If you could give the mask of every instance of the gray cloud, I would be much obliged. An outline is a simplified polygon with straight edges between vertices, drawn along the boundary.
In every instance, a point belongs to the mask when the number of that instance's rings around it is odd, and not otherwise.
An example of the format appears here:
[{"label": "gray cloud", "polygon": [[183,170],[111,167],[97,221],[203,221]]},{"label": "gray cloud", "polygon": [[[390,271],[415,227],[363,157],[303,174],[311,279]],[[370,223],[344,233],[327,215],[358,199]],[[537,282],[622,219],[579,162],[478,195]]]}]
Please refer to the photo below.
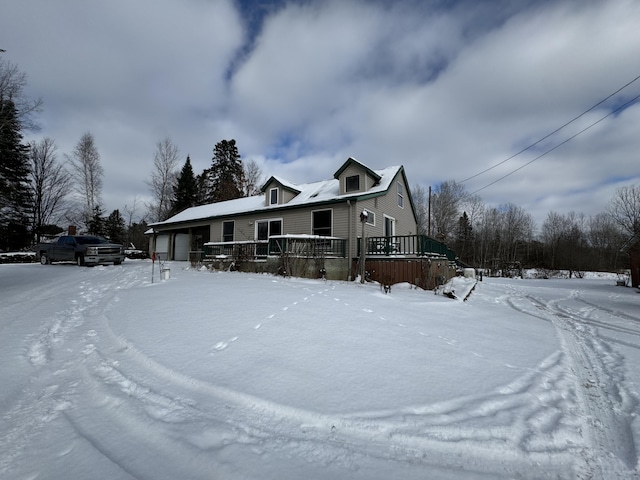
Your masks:
[{"label": "gray cloud", "polygon": [[[462,180],[501,161],[550,132],[640,74],[640,3],[624,0],[601,2],[464,2],[278,2],[252,10],[250,1],[241,10],[236,2],[192,0],[84,2],[33,0],[5,4],[0,21],[0,47],[8,50],[3,56],[28,74],[31,94],[45,99],[41,130],[29,137],[54,137],[61,153],[70,152],[84,131],[93,132],[105,169],[104,201],[107,212],[145,196],[156,143],[169,134],[185,159],[189,153],[197,172],[210,164],[214,144],[224,138],[236,138],[242,157],[255,159],[268,175],[275,174],[299,183],[328,178],[350,154],[374,168],[403,163],[412,182],[427,186],[449,179]],[[640,105],[634,105],[612,116],[552,153],[479,193],[488,204],[516,203],[533,214],[539,225],[549,211],[595,213],[602,211],[618,186],[640,182],[638,121]],[[598,108],[544,143],[465,184],[471,192],[514,170],[608,113],[623,96]],[[640,80],[624,91],[626,100],[640,93]]]}]

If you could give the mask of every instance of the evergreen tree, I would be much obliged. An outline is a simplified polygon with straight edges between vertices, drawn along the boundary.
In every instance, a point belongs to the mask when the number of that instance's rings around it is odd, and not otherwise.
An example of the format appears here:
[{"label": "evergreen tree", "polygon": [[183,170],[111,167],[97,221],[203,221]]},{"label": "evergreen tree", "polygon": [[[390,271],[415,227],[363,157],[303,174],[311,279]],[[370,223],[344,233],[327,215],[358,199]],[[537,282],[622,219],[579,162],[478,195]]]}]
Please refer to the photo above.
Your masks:
[{"label": "evergreen tree", "polygon": [[197,188],[196,197],[196,201],[195,205],[202,205],[208,203],[209,193],[209,183],[210,169],[204,169],[203,172],[195,177],[196,184]]},{"label": "evergreen tree", "polygon": [[106,234],[105,227],[105,220],[103,216],[103,212],[100,205],[96,205],[93,210],[93,215],[89,220],[87,226],[90,234],[99,236],[103,236]]},{"label": "evergreen tree", "polygon": [[209,173],[209,188],[207,201],[212,202],[219,202],[243,197],[244,175],[244,171],[235,140],[223,140],[217,143],[214,149],[214,156],[212,160],[212,166]]},{"label": "evergreen tree", "polygon": [[466,262],[472,262],[473,246],[473,231],[471,223],[465,210],[459,219],[456,231],[455,245],[455,249],[460,259]]},{"label": "evergreen tree", "polygon": [[198,199],[198,184],[195,176],[193,170],[189,156],[188,155],[186,161],[177,179],[176,184],[173,189],[174,194],[171,208],[172,214],[176,214],[190,207],[197,205]]},{"label": "evergreen tree", "polygon": [[10,250],[23,248],[29,245],[30,241],[28,226],[30,222],[31,198],[29,183],[29,146],[22,143],[21,125],[18,116],[16,107],[13,101],[0,97],[0,239],[0,249]]},{"label": "evergreen tree", "polygon": [[104,232],[111,241],[115,243],[124,243],[125,239],[125,221],[117,208],[108,216],[105,222],[104,227]]}]

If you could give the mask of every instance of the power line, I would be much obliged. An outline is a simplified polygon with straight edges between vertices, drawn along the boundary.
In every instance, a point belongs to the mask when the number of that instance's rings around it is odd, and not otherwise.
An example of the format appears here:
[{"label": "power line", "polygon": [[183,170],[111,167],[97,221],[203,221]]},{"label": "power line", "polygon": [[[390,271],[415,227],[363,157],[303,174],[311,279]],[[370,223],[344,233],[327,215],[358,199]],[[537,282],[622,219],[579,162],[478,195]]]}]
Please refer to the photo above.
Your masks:
[{"label": "power line", "polygon": [[560,147],[604,120],[610,116],[620,111],[640,98],[640,94],[629,101],[609,113],[595,122],[586,127],[565,140],[552,148],[548,150],[521,166],[497,179],[483,187],[469,194],[473,195],[489,187],[522,169],[539,159],[545,156]]},{"label": "power line", "polygon": [[461,181],[459,183],[464,183],[485,173],[503,164],[530,149],[542,142],[585,115],[636,81],[640,79],[640,75],[629,82],[594,105],[574,118],[532,144],[528,146],[502,161],[484,170]]}]

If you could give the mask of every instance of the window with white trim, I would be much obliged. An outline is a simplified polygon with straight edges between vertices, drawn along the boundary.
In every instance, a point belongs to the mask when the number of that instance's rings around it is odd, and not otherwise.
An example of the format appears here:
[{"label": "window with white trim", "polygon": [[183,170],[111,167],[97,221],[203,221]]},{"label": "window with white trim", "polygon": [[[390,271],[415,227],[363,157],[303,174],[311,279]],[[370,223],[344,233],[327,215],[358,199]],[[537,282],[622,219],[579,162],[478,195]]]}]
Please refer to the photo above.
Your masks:
[{"label": "window with white trim", "polygon": [[322,236],[332,236],[332,212],[331,208],[326,210],[318,210],[312,212],[312,234]]},{"label": "window with white trim", "polygon": [[278,189],[279,188],[271,188],[270,191],[270,205],[277,205],[279,200],[278,199],[279,194]]},{"label": "window with white trim", "polygon": [[367,210],[367,218],[366,223],[370,225],[375,226],[375,213],[369,210]]},{"label": "window with white trim", "polygon": [[233,221],[224,221],[222,224],[222,241],[225,242],[233,242],[234,238],[234,226],[235,222]]},{"label": "window with white trim", "polygon": [[399,181],[397,184],[397,189],[398,205],[400,208],[404,208],[404,187]]},{"label": "window with white trim", "polygon": [[272,220],[264,220],[256,222],[256,240],[268,240],[269,237],[275,235],[282,235],[282,219],[274,219]]},{"label": "window with white trim", "polygon": [[346,177],[345,182],[345,190],[347,193],[352,192],[360,191],[360,175],[352,175],[354,176],[350,176]]}]

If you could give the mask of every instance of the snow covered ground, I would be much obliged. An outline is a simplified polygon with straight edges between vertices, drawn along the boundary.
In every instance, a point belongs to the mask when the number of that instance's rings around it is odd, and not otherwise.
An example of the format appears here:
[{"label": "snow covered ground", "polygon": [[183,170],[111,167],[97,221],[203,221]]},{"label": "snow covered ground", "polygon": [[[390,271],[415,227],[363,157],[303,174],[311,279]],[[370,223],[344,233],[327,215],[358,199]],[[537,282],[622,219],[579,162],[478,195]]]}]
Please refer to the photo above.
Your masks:
[{"label": "snow covered ground", "polygon": [[[636,289],[615,286],[613,278],[572,280],[520,280],[484,278],[465,302],[396,284],[388,296],[374,285],[195,270],[182,263],[171,263],[171,279],[151,283],[150,261],[128,261],[120,266],[81,268],[71,265],[0,265],[0,478],[7,479],[411,479],[528,478],[627,479],[639,477],[638,455],[640,446],[640,295]],[[461,298],[472,288],[473,282],[457,279],[454,289]]]}]

